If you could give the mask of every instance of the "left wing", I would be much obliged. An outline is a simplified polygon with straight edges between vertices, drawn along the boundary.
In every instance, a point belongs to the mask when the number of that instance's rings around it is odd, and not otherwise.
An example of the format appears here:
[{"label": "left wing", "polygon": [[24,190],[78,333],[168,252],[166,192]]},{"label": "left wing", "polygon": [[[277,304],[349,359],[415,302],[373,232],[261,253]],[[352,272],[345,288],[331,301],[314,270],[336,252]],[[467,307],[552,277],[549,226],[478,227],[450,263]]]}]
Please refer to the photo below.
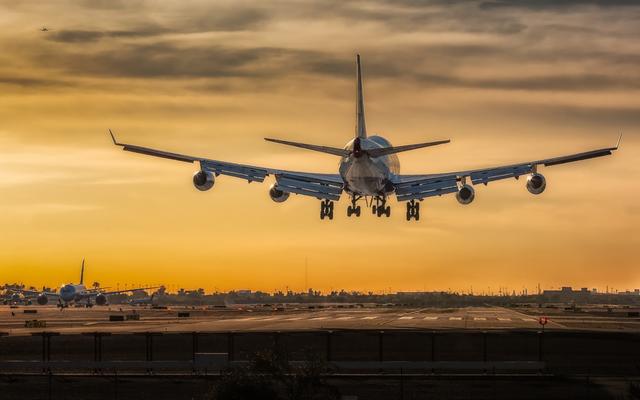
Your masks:
[{"label": "left wing", "polygon": [[609,155],[620,147],[621,134],[615,147],[603,148],[574,154],[511,165],[489,168],[438,174],[416,175],[398,175],[394,181],[395,191],[398,201],[421,200],[428,197],[437,196],[458,191],[458,182],[465,182],[468,177],[473,184],[488,184],[489,182],[508,178],[518,178],[519,176],[536,172],[539,165],[550,166],[584,160]]},{"label": "left wing", "polygon": [[191,163],[198,162],[202,171],[209,172],[218,175],[225,175],[250,181],[263,182],[266,176],[275,175],[278,189],[287,192],[310,196],[320,199],[337,200],[343,191],[343,181],[339,174],[321,174],[290,171],[240,164],[227,162],[170,152],[118,142],[110,129],[109,131],[114,144],[121,147],[126,151],[179,161]]}]

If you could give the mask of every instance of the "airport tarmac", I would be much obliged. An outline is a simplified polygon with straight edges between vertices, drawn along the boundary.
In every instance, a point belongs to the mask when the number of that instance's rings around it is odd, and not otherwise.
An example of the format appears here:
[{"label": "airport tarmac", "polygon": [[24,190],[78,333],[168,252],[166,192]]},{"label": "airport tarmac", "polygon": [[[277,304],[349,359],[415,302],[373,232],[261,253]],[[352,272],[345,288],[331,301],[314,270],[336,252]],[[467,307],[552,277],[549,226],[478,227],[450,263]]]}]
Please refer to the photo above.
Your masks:
[{"label": "airport tarmac", "polygon": [[[178,307],[165,309],[135,308],[130,306],[122,307],[117,306],[85,308],[69,308],[61,310],[51,306],[36,306],[12,308],[0,306],[0,332],[15,335],[35,333],[41,331],[68,333],[99,332],[196,332],[219,331],[268,331],[346,329],[422,329],[433,330],[444,329],[505,330],[541,328],[537,316],[502,307],[430,308],[384,308],[380,307],[347,309],[334,308],[326,309],[292,309],[286,308],[282,311],[255,309],[215,309]],[[601,317],[591,316],[557,315],[549,319],[544,329],[574,329],[640,331],[640,318]],[[126,315],[139,314],[139,320],[109,321],[111,315]],[[28,320],[46,321],[46,328],[27,328],[24,323]],[[178,313],[189,313],[188,317],[179,317]],[[25,313],[25,310],[36,310],[36,313]]]}]

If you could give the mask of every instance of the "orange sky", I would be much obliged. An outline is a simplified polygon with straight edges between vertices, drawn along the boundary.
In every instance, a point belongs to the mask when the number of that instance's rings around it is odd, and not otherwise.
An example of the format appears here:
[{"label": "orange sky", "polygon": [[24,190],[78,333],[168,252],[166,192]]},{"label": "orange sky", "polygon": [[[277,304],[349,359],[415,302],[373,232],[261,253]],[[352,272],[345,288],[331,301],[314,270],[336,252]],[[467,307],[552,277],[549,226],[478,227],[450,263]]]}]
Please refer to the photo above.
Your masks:
[{"label": "orange sky", "polygon": [[[530,288],[566,285],[624,289],[640,287],[638,263],[640,173],[637,128],[640,124],[639,7],[617,6],[615,2],[549,2],[531,1],[458,3],[400,1],[336,2],[322,7],[303,1],[252,2],[38,1],[0,1],[0,251],[0,280],[52,285],[76,280],[82,256],[88,259],[87,278],[111,287],[123,282],[217,289],[303,289],[305,257],[309,261],[309,284],[318,289],[399,290]],[[125,153],[112,145],[106,131],[111,127],[123,141],[224,160],[302,171],[337,172],[337,158],[264,142],[266,136],[341,147],[354,134],[354,53],[361,52],[364,64],[367,128],[398,144],[452,138],[452,144],[400,154],[403,173],[441,172],[529,160],[613,145],[620,130],[625,133],[622,150],[611,157],[542,169],[549,183],[544,195],[530,196],[522,181],[508,180],[477,187],[475,203],[461,207],[452,196],[425,200],[420,223],[404,221],[404,205],[392,202],[392,218],[380,219],[366,213],[360,219],[346,218],[347,197],[337,204],[335,221],[319,221],[319,201],[297,195],[280,205],[268,199],[269,182],[252,184],[222,176],[209,193],[194,190],[190,179],[197,166]]]}]

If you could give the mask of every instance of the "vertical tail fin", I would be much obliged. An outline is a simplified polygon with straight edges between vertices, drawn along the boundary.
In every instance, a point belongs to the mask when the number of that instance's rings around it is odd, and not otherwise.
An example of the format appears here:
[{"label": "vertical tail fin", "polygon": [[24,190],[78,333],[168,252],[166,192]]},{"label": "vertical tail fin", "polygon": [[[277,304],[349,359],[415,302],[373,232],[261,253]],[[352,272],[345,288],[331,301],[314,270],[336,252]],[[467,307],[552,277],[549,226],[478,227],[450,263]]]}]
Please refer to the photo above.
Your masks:
[{"label": "vertical tail fin", "polygon": [[80,280],[79,284],[83,284],[84,271],[85,267],[85,260],[83,257],[81,269]]},{"label": "vertical tail fin", "polygon": [[358,53],[356,58],[357,70],[357,94],[356,117],[356,137],[363,138],[367,137],[365,121],[364,108],[363,87],[362,82],[362,78],[360,56]]}]

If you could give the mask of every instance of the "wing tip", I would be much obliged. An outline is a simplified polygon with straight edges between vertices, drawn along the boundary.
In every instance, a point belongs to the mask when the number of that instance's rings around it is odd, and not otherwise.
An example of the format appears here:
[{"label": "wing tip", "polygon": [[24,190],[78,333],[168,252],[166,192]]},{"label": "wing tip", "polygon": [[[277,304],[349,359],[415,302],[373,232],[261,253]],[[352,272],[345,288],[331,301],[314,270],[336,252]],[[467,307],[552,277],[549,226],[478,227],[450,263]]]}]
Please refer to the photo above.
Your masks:
[{"label": "wing tip", "polygon": [[615,150],[618,150],[620,146],[621,141],[623,134],[624,133],[620,132],[619,135],[618,139],[616,143]]},{"label": "wing tip", "polygon": [[108,129],[110,135],[115,146],[116,145],[121,145],[121,143],[117,142],[117,141],[114,134],[111,129]]}]

